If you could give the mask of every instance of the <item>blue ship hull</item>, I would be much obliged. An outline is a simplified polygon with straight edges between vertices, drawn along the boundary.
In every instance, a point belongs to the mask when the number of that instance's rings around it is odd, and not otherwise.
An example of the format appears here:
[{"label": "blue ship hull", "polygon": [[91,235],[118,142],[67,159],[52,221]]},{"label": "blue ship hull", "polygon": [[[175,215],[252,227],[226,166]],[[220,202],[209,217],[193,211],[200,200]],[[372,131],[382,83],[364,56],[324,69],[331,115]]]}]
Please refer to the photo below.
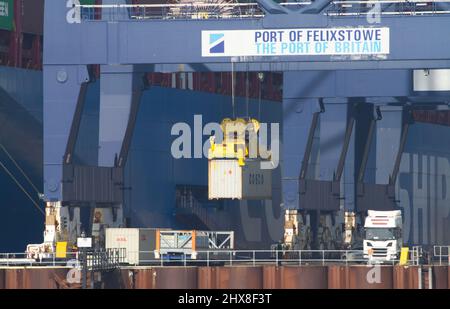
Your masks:
[{"label": "blue ship hull", "polygon": [[[171,145],[176,136],[171,136],[171,128],[175,123],[184,122],[193,127],[194,115],[202,115],[203,125],[212,122],[220,123],[223,118],[232,116],[231,97],[186,90],[152,87],[143,96],[125,174],[125,216],[129,218],[131,227],[191,228],[236,231],[236,242],[240,248],[267,248],[268,245],[281,239],[283,218],[280,206],[281,194],[281,182],[280,167],[274,171],[275,183],[273,193],[273,201],[240,201],[212,202],[207,200],[207,159],[174,159],[171,155]],[[22,108],[23,113],[35,122],[14,116],[12,120],[13,124],[8,131],[1,133],[2,140],[9,149],[21,146],[18,151],[13,151],[14,156],[40,190],[42,189],[42,75],[37,72],[6,68],[0,68],[7,77],[8,83],[16,83],[16,89],[5,91],[12,97],[16,90],[28,89],[20,98],[11,98],[11,104]],[[44,217],[34,208],[33,204],[8,175],[0,171],[1,183],[2,215],[7,225],[0,225],[0,233],[9,237],[0,237],[0,247],[2,252],[23,251],[27,243],[41,243],[44,224]],[[74,163],[90,165],[97,164],[98,151],[99,83],[92,83],[89,87],[78,140],[76,147]],[[261,122],[278,122],[282,117],[281,102],[261,101]],[[247,116],[246,100],[239,97],[236,101],[236,116]],[[249,100],[249,116],[258,117],[260,105],[258,101]],[[10,131],[25,131],[22,138],[14,138]],[[10,163],[8,167],[20,178],[12,163],[2,157],[3,161]],[[183,202],[187,194],[193,196],[189,203]],[[26,189],[32,193],[32,188],[27,185]],[[204,143],[210,136],[203,136]],[[32,197],[37,199],[37,193]],[[41,208],[45,207],[41,201]]]}]

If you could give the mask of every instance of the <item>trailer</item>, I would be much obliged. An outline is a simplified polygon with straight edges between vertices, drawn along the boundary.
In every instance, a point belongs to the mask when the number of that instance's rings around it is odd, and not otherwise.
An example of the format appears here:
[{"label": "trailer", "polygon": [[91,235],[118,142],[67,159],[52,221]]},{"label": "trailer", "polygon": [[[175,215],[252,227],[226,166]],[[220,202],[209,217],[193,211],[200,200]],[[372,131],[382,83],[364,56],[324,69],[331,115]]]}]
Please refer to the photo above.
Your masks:
[{"label": "trailer", "polygon": [[157,230],[156,242],[155,259],[171,260],[184,260],[188,259],[195,260],[202,260],[208,258],[219,258],[222,252],[226,251],[227,253],[234,249],[234,231],[207,231],[185,230]]}]

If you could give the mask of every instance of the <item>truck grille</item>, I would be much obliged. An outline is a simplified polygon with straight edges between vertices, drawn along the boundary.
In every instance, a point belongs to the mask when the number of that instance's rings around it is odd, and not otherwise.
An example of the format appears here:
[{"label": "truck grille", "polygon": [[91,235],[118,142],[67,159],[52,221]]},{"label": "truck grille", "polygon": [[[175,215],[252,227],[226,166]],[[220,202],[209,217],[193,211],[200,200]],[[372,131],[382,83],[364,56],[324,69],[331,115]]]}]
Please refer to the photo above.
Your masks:
[{"label": "truck grille", "polygon": [[387,256],[387,248],[374,248],[373,251],[373,256],[376,257],[383,257]]}]

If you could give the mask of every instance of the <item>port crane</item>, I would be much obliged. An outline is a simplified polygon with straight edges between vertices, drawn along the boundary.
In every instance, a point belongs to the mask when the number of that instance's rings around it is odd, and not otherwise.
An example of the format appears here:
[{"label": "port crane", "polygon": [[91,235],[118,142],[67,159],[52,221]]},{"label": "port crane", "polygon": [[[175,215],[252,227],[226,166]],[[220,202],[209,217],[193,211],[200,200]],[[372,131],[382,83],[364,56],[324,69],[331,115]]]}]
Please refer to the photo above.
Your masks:
[{"label": "port crane", "polygon": [[[450,21],[447,1],[420,2],[384,1],[343,1],[317,0],[313,2],[278,4],[270,0],[258,0],[254,3],[221,4],[226,10],[206,12],[200,16],[195,4],[133,5],[124,0],[104,0],[99,6],[82,6],[75,0],[45,0],[44,106],[44,198],[47,203],[45,236],[43,250],[50,250],[56,240],[74,238],[80,231],[80,209],[90,209],[93,235],[100,237],[103,226],[123,227],[123,173],[143,90],[142,75],[146,72],[232,71],[276,71],[284,74],[283,109],[282,205],[285,212],[285,242],[290,247],[302,246],[302,234],[305,226],[312,226],[315,243],[323,243],[318,236],[331,233],[327,226],[337,226],[334,213],[344,209],[347,243],[356,229],[356,214],[378,203],[389,209],[395,207],[394,185],[412,109],[418,104],[435,107],[448,105],[440,91],[431,93],[414,89],[412,73],[425,80],[436,70],[450,68]],[[361,35],[360,29],[382,31],[374,34],[384,46],[351,47],[351,40],[337,52],[304,51],[307,47],[296,44],[292,54],[284,55],[273,49],[272,43],[281,43],[276,34],[302,31],[322,29],[315,40],[320,43],[326,30],[353,29],[352,36]],[[89,68],[93,64],[101,65],[99,148],[98,163],[89,165],[76,164],[73,157],[87,86],[92,79]],[[255,55],[253,51],[234,49],[227,55],[222,34],[232,30],[239,39],[258,32],[264,54]],[[366,184],[364,176],[374,132],[379,157],[374,161],[376,173]],[[309,168],[318,149],[321,154],[321,166],[319,171]],[[210,43],[220,42],[211,48],[201,33],[210,35]]]}]

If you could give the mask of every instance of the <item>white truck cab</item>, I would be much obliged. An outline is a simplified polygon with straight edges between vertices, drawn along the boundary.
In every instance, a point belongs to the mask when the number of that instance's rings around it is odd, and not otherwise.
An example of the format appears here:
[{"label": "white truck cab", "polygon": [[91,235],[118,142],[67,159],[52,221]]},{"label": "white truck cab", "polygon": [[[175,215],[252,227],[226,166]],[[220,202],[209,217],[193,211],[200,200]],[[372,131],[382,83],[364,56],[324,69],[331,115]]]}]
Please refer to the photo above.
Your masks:
[{"label": "white truck cab", "polygon": [[365,235],[363,243],[364,258],[368,259],[369,263],[383,263],[390,262],[398,258],[403,244],[402,235],[402,215],[400,210],[390,211],[377,211],[369,210],[364,225],[365,231]]}]

